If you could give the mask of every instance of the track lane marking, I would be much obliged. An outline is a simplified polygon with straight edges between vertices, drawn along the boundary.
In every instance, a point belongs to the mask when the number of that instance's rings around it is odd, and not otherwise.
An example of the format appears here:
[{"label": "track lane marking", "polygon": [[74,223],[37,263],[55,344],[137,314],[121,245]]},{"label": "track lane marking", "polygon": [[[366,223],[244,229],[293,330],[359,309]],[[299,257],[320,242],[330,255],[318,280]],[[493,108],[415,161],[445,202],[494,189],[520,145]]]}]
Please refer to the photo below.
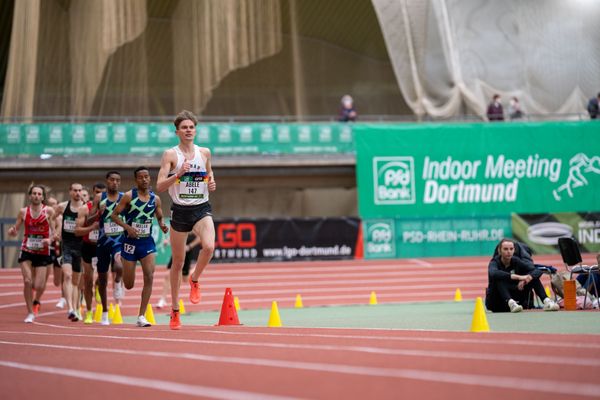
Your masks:
[{"label": "track lane marking", "polygon": [[[335,351],[411,357],[419,357],[489,361],[498,361],[556,365],[563,364],[585,367],[600,367],[600,361],[596,358],[566,357],[560,356],[534,355],[485,353],[477,352],[430,350],[418,350],[349,345],[323,345],[279,343],[266,343],[197,339],[160,338],[152,337],[137,337],[136,340],[155,342],[184,343],[216,345],[231,345],[245,347],[259,347],[281,349],[293,349],[323,351]],[[117,340],[130,340],[130,337],[110,335],[97,335],[71,334],[70,337],[89,338],[87,339],[97,338]],[[35,333],[36,336],[59,337],[64,335],[48,333]],[[0,340],[0,344],[14,343]],[[21,332],[17,335],[22,335],[30,332]],[[5,331],[0,333],[9,333]]]},{"label": "track lane marking", "polygon": [[[340,374],[416,380],[473,386],[498,388],[518,391],[543,392],[553,394],[578,395],[583,396],[596,397],[600,391],[600,384],[552,380],[537,378],[510,377],[497,375],[443,372],[400,368],[395,369],[376,367],[354,366],[336,364],[294,361],[285,361],[256,358],[229,357],[184,353],[179,353],[151,351],[116,350],[112,349],[74,346],[44,345],[14,342],[10,344],[93,352],[116,353],[137,356],[145,356],[167,358],[176,358],[196,361],[211,362],[267,367],[303,370],[332,374]],[[174,385],[173,390],[178,385],[183,385],[184,390],[188,390],[195,385],[178,384],[167,381],[158,381],[141,378],[125,378],[120,375],[106,374],[49,367],[35,366],[42,373],[47,368],[61,372],[65,375],[76,377],[85,377],[89,379],[99,376],[125,383],[137,380],[148,387],[147,383],[154,382],[151,387],[159,388],[158,384]],[[25,368],[29,365],[0,360],[1,365]],[[203,389],[225,391],[225,389],[220,389],[201,387]],[[245,392],[236,392],[243,395]]]}]

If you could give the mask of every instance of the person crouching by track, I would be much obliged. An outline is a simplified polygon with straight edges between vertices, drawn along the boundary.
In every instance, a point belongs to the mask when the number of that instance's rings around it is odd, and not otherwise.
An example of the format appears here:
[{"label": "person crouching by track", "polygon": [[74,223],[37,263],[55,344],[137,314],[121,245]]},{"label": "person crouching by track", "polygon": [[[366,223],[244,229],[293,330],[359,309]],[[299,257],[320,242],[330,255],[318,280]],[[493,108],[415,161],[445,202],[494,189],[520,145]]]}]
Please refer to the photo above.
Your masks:
[{"label": "person crouching by track", "polygon": [[[139,167],[133,172],[137,187],[125,193],[117,205],[111,217],[113,222],[125,229],[126,235],[121,255],[124,269],[123,278],[126,290],[132,289],[135,282],[135,269],[138,259],[141,263],[143,274],[143,287],[138,318],[135,324],[139,327],[147,327],[151,326],[144,315],[151,296],[155,266],[155,258],[156,248],[152,233],[152,220],[155,215],[162,232],[167,233],[168,227],[164,224],[160,198],[150,191],[150,175],[147,167]],[[125,210],[125,222],[119,218],[119,214]]]},{"label": "person crouching by track", "polygon": [[[40,301],[46,285],[47,272],[52,263],[52,259],[50,255],[50,244],[56,234],[55,217],[54,209],[43,204],[46,195],[44,186],[39,185],[32,185],[28,191],[30,204],[19,211],[15,224],[8,231],[9,236],[16,236],[21,226],[24,225],[24,236],[18,261],[22,272],[24,284],[24,296],[28,313],[24,321],[26,323],[32,323],[40,307]],[[35,281],[33,281],[33,268],[36,268]],[[35,298],[33,298],[32,289],[35,289]]]},{"label": "person crouching by track", "polygon": [[548,311],[559,311],[559,305],[546,295],[545,289],[539,279],[542,274],[533,264],[515,256],[515,243],[512,239],[503,238],[497,247],[497,253],[488,264],[488,278],[489,282],[486,294],[486,308],[493,312],[510,312],[515,313],[523,311],[523,304],[530,304],[527,300],[533,288],[534,292],[543,302],[543,310]]}]

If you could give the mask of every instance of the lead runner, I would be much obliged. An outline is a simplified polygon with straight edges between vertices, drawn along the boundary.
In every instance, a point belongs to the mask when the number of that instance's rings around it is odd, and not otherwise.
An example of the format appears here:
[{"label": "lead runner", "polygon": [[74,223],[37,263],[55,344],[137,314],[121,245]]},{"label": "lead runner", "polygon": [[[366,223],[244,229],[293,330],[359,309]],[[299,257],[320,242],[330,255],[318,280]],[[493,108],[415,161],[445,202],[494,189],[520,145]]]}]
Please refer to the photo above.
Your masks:
[{"label": "lead runner", "polygon": [[181,328],[179,306],[180,272],[184,264],[187,235],[192,231],[200,240],[201,248],[195,268],[189,279],[190,287],[190,301],[194,304],[199,303],[201,295],[198,280],[200,275],[211,259],[214,251],[215,233],[211,207],[209,201],[209,191],[216,191],[216,184],[211,166],[211,153],[208,148],[195,145],[197,118],[192,112],[184,110],[176,116],[174,123],[179,141],[178,145],[164,151],[161,160],[161,165],[157,179],[157,192],[163,192],[167,190],[172,200],[171,230],[170,237],[172,256],[172,267],[170,271],[172,306],[170,322],[170,328],[176,330]]}]

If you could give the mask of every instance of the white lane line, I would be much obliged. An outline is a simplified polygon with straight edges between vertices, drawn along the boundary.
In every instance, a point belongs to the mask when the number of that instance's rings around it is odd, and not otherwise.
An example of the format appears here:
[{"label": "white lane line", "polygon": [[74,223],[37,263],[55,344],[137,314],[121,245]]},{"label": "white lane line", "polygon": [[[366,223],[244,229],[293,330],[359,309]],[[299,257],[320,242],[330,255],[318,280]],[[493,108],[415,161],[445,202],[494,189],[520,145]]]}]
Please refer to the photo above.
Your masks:
[{"label": "white lane line", "polygon": [[[398,341],[437,343],[452,343],[498,345],[513,345],[518,346],[564,348],[587,349],[600,349],[600,343],[592,343],[591,340],[598,341],[598,337],[590,334],[576,334],[580,338],[585,335],[586,339],[578,339],[580,342],[574,342],[547,340],[506,339],[507,332],[489,332],[485,334],[491,339],[459,338],[435,338],[408,336],[396,336],[397,333],[408,332],[424,332],[457,334],[462,332],[443,330],[421,329],[373,328],[343,328],[321,327],[308,328],[300,327],[286,327],[302,333],[282,332],[247,332],[251,330],[262,330],[264,327],[244,327],[245,331],[232,331],[219,329],[207,330],[206,327],[197,326],[201,329],[187,329],[186,331],[192,333],[201,333],[221,335],[258,336],[293,337],[307,337],[328,338],[337,340],[344,339],[374,340],[379,341],[385,340]],[[307,333],[302,331],[311,331],[316,329],[322,330],[356,331],[373,332],[386,332],[386,336],[373,336],[350,334],[329,334]],[[36,321],[34,324],[59,329],[81,329],[80,327],[74,326],[49,324]],[[134,331],[139,332],[140,328],[131,328],[110,326],[112,331]],[[86,330],[106,331],[106,327],[89,326]],[[24,331],[19,331],[19,334],[25,334],[38,335],[43,333]],[[532,336],[540,336],[545,334],[528,334]],[[564,339],[569,339],[571,335],[564,335]],[[11,333],[14,331],[0,331],[0,332]]]},{"label": "white lane line", "polygon": [[300,273],[284,275],[272,274],[268,273],[265,275],[247,275],[228,277],[219,276],[215,277],[204,275],[200,278],[200,282],[223,281],[271,281],[275,280],[279,282],[292,281],[299,279],[308,279],[312,278],[319,280],[326,278],[338,279],[342,277],[347,278],[372,278],[374,275],[382,279],[379,280],[385,280],[385,277],[408,276],[416,278],[420,275],[427,276],[427,275],[436,277],[445,276],[451,277],[459,275],[471,276],[478,271],[480,276],[487,277],[487,266],[482,266],[481,271],[463,270],[455,271],[444,273],[444,270],[403,271],[379,272],[369,271],[342,273],[338,272],[328,273]]},{"label": "white lane line", "polygon": [[291,397],[277,396],[261,393],[217,388],[206,386],[186,384],[162,380],[141,378],[121,374],[117,375],[90,371],[76,370],[57,367],[53,367],[13,362],[4,360],[0,360],[0,366],[18,369],[71,377],[73,378],[84,379],[136,387],[140,388],[180,394],[198,397],[206,397],[218,399],[225,399],[240,400],[251,399],[255,400],[268,399],[275,400],[294,399]]},{"label": "white lane line", "polygon": [[420,266],[427,267],[436,267],[435,265],[421,259],[417,259],[413,258],[408,260]]},{"label": "white lane line", "polygon": [[[565,335],[565,340],[561,341],[510,339],[505,339],[507,332],[501,332],[495,333],[489,332],[485,334],[499,338],[497,339],[445,338],[436,338],[405,336],[397,336],[393,335],[398,332],[408,331],[413,332],[433,332],[437,333],[444,332],[456,334],[461,332],[444,330],[395,329],[373,328],[339,328],[323,327],[318,329],[328,330],[369,331],[384,331],[395,336],[375,336],[338,334],[328,334],[277,332],[250,332],[215,330],[210,330],[202,329],[192,332],[219,334],[227,335],[293,337],[310,337],[338,339],[349,339],[372,340],[382,341],[383,340],[416,342],[453,343],[474,344],[507,345],[539,347],[568,348],[595,349],[600,349],[600,343],[591,343],[590,340],[598,340],[598,337],[587,334],[583,334],[590,339],[579,342],[567,342],[570,335]],[[296,327],[295,330],[313,330],[316,328],[310,328]],[[52,327],[60,328],[62,326],[46,324],[39,324]],[[256,329],[265,329],[258,326]],[[255,327],[248,327],[247,328],[252,329]]]},{"label": "white lane line", "polygon": [[[327,373],[406,379],[467,385],[536,392],[540,392],[597,397],[600,390],[600,384],[574,382],[562,380],[533,379],[520,377],[512,377],[482,374],[454,373],[412,369],[371,367],[309,362],[221,356],[217,356],[201,354],[164,352],[158,351],[141,351],[73,346],[50,345],[12,342],[0,342],[6,344],[95,352],[125,354],[133,356],[141,356],[183,359],[206,362],[214,362],[286,369],[293,369]],[[75,377],[78,372],[82,372],[85,376],[90,378],[95,377],[97,373],[60,369]],[[126,377],[123,381],[128,383],[130,378]],[[120,375],[100,374],[115,377]],[[165,381],[158,381],[162,384],[171,382]],[[148,380],[136,377],[144,382]],[[11,363],[1,361],[0,363]],[[23,366],[27,364],[18,364]]]},{"label": "white lane line", "polygon": [[[411,357],[420,357],[469,360],[517,362],[526,363],[559,365],[559,363],[575,366],[594,367],[600,366],[600,360],[593,358],[570,357],[538,355],[505,354],[495,354],[461,351],[417,350],[348,345],[324,345],[277,343],[262,343],[242,341],[232,341],[197,339],[164,338],[152,337],[139,337],[135,340],[144,341],[214,345],[228,345],[246,347],[273,348],[278,349],[293,349],[338,352],[336,351],[387,355]],[[75,337],[93,339],[97,338],[128,341],[132,338],[112,335],[69,334],[69,337]],[[5,332],[1,333],[12,333],[20,335],[29,334],[36,336],[51,337],[64,336],[59,334],[45,333],[15,332]],[[0,343],[13,343],[0,341]]]}]

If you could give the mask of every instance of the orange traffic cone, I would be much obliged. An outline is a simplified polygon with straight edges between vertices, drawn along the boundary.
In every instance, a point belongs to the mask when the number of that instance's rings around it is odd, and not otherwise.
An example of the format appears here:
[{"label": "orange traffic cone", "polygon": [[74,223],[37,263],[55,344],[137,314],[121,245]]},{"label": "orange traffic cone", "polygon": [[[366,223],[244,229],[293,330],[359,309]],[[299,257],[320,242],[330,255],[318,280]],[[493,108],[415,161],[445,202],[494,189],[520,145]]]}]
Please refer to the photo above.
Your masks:
[{"label": "orange traffic cone", "polygon": [[362,223],[359,222],[359,224],[357,238],[355,249],[355,254],[354,259],[358,259],[362,260],[364,257],[364,251],[363,236]]},{"label": "orange traffic cone", "polygon": [[224,297],[222,305],[220,317],[217,326],[226,325],[241,325],[239,321],[234,301],[234,297],[230,288],[226,288]]}]

